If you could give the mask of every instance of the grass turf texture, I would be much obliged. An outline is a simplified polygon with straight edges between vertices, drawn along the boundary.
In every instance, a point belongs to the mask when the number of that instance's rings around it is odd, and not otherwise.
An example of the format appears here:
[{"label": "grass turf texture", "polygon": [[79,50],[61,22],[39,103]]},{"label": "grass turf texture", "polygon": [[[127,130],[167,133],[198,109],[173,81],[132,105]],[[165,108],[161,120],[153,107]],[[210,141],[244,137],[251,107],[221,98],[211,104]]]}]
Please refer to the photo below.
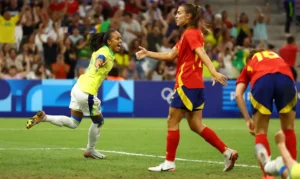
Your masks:
[{"label": "grass turf texture", "polygon": [[[26,119],[0,119],[0,178],[134,178],[169,178],[173,179],[188,178],[228,179],[237,178],[261,178],[261,173],[259,168],[237,166],[230,172],[223,173],[223,164],[214,164],[206,162],[211,161],[223,162],[223,157],[218,151],[208,144],[198,135],[190,131],[185,120],[181,121],[181,138],[177,152],[177,157],[192,160],[202,160],[205,162],[179,161],[176,162],[177,172],[152,173],[147,171],[147,167],[159,165],[164,159],[144,156],[132,156],[115,153],[102,152],[108,157],[104,160],[84,159],[83,152],[80,148],[85,148],[87,141],[87,135],[89,126],[91,121],[85,118],[77,129],[70,129],[63,127],[57,127],[48,123],[42,123],[29,130],[25,128]],[[100,140],[96,148],[100,150],[118,151],[159,156],[165,156],[166,123],[166,119],[108,119],[105,120],[105,124],[101,130]],[[240,157],[236,164],[244,164],[250,166],[257,165],[254,155],[254,139],[248,132],[244,121],[240,120],[214,119],[207,119],[203,121],[217,133],[228,146],[237,150]],[[279,153],[274,143],[274,133],[278,130],[280,125],[278,120],[270,120],[269,137],[273,157],[277,156]],[[296,129],[296,135],[300,138],[300,131]],[[300,121],[297,121],[296,126],[300,126]],[[69,148],[64,150],[58,148]],[[47,150],[43,148],[51,148]]]}]

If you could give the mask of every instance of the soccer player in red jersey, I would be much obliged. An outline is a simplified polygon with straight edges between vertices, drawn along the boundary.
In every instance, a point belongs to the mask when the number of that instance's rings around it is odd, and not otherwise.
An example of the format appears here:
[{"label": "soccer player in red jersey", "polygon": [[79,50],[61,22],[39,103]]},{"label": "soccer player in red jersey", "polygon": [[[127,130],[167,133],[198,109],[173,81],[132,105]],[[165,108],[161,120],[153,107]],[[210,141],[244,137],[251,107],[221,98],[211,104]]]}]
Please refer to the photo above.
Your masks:
[{"label": "soccer player in red jersey", "polygon": [[155,167],[148,168],[149,171],[175,171],[175,157],[180,138],[179,123],[185,115],[191,130],[198,134],[223,154],[225,158],[225,166],[224,171],[230,171],[234,166],[234,164],[238,157],[238,153],[234,150],[230,149],[226,145],[217,135],[213,130],[203,124],[202,119],[202,110],[204,106],[204,84],[202,76],[203,64],[207,66],[213,77],[213,84],[217,81],[223,85],[227,85],[226,77],[216,71],[211,61],[205,52],[204,47],[204,40],[203,35],[198,27],[201,19],[201,7],[193,4],[183,4],[178,9],[176,16],[176,22],[179,27],[186,28],[179,41],[170,52],[160,53],[148,51],[144,48],[140,46],[140,51],[136,53],[138,59],[141,59],[147,56],[162,61],[172,61],[177,57],[178,59],[175,88],[169,110],[168,123],[168,129],[166,151],[166,157],[165,162]]},{"label": "soccer player in red jersey", "polygon": [[[297,154],[296,143],[296,136],[294,130],[294,122],[296,114],[295,109],[298,97],[296,88],[294,82],[294,78],[289,66],[284,60],[275,53],[271,51],[267,51],[263,49],[255,49],[257,50],[252,50],[246,59],[247,64],[243,69],[240,76],[237,81],[236,92],[236,100],[242,114],[247,124],[249,132],[255,136],[255,144],[262,144],[267,150],[269,157],[271,153],[269,143],[267,138],[267,134],[270,116],[273,110],[273,101],[275,102],[276,108],[279,113],[279,117],[281,121],[281,127],[287,139],[286,141],[286,145],[293,158],[296,159]],[[252,106],[252,114],[253,122],[248,113],[243,95],[249,83],[251,83],[251,92],[250,99]],[[269,178],[265,172],[263,178]]]}]

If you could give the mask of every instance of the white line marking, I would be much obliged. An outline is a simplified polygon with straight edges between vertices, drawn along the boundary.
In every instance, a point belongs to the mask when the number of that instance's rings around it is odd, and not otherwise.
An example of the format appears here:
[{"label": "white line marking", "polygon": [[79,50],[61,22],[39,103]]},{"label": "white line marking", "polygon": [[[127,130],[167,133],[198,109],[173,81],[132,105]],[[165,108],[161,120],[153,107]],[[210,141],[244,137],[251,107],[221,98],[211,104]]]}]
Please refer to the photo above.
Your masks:
[{"label": "white line marking", "polygon": [[[122,151],[106,150],[97,150],[97,151],[105,153],[110,153],[122,155],[135,156],[145,157],[158,158],[165,158],[165,156],[159,156],[147,154],[131,153]],[[86,150],[83,148],[0,148],[0,151],[11,150],[25,151],[36,150]],[[195,160],[180,158],[176,158],[176,161],[182,161],[200,163],[208,163],[213,164],[224,165],[224,162],[213,161],[205,160]],[[255,165],[239,164],[235,164],[235,166],[249,168],[259,168],[259,167]]]},{"label": "white line marking", "polygon": [[[133,131],[148,130],[161,131],[165,131],[168,129],[164,128],[128,128],[103,128],[100,130],[110,130],[127,131]],[[51,131],[67,131],[71,130],[67,128],[62,128],[58,127],[56,128],[34,128],[34,130],[41,131],[46,131],[44,130]],[[234,131],[245,131],[248,129],[244,128],[214,128],[214,130]],[[0,131],[28,131],[28,129],[24,128],[0,128]],[[84,130],[85,131],[90,129],[88,128],[78,128],[74,130],[78,130],[80,131]],[[187,128],[183,128],[179,130],[188,131],[191,129]]]}]

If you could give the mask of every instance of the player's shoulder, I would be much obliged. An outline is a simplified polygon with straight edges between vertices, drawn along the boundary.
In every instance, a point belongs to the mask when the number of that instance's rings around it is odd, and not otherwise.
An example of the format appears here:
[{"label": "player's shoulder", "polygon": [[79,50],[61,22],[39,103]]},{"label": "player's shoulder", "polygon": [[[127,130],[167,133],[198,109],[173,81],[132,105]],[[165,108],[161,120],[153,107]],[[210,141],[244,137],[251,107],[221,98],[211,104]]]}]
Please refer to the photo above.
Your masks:
[{"label": "player's shoulder", "polygon": [[201,35],[202,33],[200,29],[196,28],[191,28],[187,29],[184,33],[186,35]]}]

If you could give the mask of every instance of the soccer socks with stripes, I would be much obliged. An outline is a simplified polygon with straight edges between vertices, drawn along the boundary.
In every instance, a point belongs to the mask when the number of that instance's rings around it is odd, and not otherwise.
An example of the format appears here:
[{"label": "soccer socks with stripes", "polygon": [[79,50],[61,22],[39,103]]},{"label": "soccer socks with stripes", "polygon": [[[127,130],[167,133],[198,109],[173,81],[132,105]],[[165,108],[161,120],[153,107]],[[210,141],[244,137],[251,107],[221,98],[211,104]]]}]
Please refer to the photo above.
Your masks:
[{"label": "soccer socks with stripes", "polygon": [[[268,139],[266,134],[257,134],[255,138],[255,145],[258,144],[262,144],[266,149],[269,157],[271,154],[270,146],[268,140]],[[262,170],[265,177],[267,176],[267,175],[264,170],[264,166],[263,168],[262,164],[260,164],[261,170]]]},{"label": "soccer socks with stripes", "polygon": [[73,128],[76,128],[79,124],[80,122],[75,119],[65,116],[59,115],[46,115],[45,119],[42,121],[47,122],[49,122],[57,126],[63,127],[61,126],[63,126],[67,127],[75,129]]},{"label": "soccer socks with stripes", "polygon": [[214,131],[207,127],[205,127],[201,133],[200,136],[206,140],[204,141],[206,141],[214,147],[219,150],[222,154],[226,151],[227,147],[225,143],[220,139]]},{"label": "soccer socks with stripes", "polygon": [[297,145],[296,136],[294,130],[283,130],[284,133],[286,138],[286,142],[285,143],[287,148],[291,155],[294,160],[296,160],[297,156]]},{"label": "soccer socks with stripes", "polygon": [[94,150],[95,150],[95,147],[98,141],[98,139],[100,135],[100,131],[99,124],[92,123],[89,129],[88,136],[88,140],[87,151]]},{"label": "soccer socks with stripes", "polygon": [[174,130],[168,130],[167,138],[166,153],[166,160],[169,161],[173,162],[175,160],[176,152],[179,142],[180,138],[180,131],[178,130],[172,131]]}]

